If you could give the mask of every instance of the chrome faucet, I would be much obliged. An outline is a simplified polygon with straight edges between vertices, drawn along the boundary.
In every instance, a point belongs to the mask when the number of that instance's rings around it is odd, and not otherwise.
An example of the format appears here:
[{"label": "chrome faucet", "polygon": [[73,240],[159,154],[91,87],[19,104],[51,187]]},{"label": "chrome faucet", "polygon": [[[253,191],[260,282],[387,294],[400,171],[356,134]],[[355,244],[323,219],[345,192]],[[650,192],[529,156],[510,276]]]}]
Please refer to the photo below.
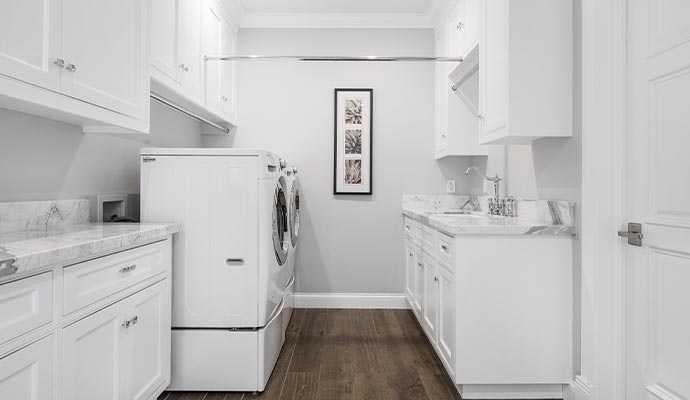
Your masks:
[{"label": "chrome faucet", "polygon": [[471,171],[475,171],[479,176],[488,181],[493,182],[494,186],[494,198],[489,198],[489,213],[492,215],[505,215],[504,212],[503,202],[500,198],[499,193],[499,183],[502,179],[497,174],[493,177],[488,177],[481,172],[478,168],[474,166],[469,166],[464,174],[469,175]]}]

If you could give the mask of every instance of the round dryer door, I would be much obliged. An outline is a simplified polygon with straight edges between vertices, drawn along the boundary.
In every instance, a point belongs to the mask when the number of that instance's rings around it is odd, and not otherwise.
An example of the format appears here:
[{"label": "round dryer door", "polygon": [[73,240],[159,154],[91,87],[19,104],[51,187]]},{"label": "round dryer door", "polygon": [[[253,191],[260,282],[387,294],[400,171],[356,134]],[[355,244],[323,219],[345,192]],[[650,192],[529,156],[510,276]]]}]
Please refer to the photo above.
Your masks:
[{"label": "round dryer door", "polygon": [[293,182],[291,191],[292,195],[290,206],[290,232],[292,247],[296,247],[297,242],[299,234],[300,218],[300,197],[299,188],[297,182]]},{"label": "round dryer door", "polygon": [[279,264],[282,265],[287,261],[289,246],[289,242],[287,241],[288,229],[288,207],[287,198],[285,193],[283,179],[281,179],[276,188],[274,197],[273,216],[272,230],[274,248],[276,257]]}]

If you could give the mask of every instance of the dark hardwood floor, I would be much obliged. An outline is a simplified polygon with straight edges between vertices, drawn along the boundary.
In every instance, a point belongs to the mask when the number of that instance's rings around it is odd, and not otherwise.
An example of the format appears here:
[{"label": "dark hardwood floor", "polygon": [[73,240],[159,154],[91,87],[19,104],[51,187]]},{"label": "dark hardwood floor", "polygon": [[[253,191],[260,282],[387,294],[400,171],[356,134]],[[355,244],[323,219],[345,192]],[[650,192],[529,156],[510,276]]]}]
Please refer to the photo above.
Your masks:
[{"label": "dark hardwood floor", "polygon": [[415,399],[426,400],[461,399],[410,310],[296,309],[288,329],[286,341],[265,391],[261,394],[241,393],[192,393],[172,392],[161,395],[158,400],[241,400],[259,399],[304,400],[313,399],[332,400],[343,399],[360,400]]}]

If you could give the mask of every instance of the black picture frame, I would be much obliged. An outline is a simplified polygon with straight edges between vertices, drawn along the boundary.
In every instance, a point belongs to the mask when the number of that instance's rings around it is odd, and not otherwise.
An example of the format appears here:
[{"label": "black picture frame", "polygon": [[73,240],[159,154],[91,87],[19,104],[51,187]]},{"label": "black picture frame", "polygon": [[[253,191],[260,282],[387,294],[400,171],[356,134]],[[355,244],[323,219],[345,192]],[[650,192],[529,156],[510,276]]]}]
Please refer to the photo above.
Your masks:
[{"label": "black picture frame", "polygon": [[[373,88],[334,88],[334,136],[333,179],[333,195],[373,195],[373,124],[374,120],[373,107],[374,98],[373,95]],[[362,93],[368,96],[368,116],[364,116],[365,109],[362,107],[362,123],[368,130],[368,135],[363,135],[361,140],[368,139],[368,152],[361,154],[360,171],[366,171],[369,176],[361,177],[363,183],[366,179],[366,189],[362,191],[361,187],[352,186],[354,190],[350,191],[339,188],[339,168],[345,169],[345,161],[351,158],[345,158],[344,153],[341,158],[339,155],[339,144],[344,141],[345,122],[339,125],[339,111],[343,105],[339,102],[341,93]],[[364,164],[368,164],[368,169],[361,168]],[[346,171],[342,171],[342,176],[344,180]],[[366,163],[364,157],[368,157]],[[355,163],[358,160],[353,159]],[[368,123],[364,123],[365,119]]]}]

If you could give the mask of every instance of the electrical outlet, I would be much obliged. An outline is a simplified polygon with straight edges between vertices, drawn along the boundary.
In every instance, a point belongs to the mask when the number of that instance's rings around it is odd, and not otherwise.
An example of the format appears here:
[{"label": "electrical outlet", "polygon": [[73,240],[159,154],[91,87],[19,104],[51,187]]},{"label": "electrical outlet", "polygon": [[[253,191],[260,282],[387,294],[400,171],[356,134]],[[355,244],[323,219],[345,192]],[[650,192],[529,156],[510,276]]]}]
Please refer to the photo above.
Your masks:
[{"label": "electrical outlet", "polygon": [[446,183],[446,192],[449,193],[455,193],[456,191],[456,181],[454,180],[447,180]]}]

